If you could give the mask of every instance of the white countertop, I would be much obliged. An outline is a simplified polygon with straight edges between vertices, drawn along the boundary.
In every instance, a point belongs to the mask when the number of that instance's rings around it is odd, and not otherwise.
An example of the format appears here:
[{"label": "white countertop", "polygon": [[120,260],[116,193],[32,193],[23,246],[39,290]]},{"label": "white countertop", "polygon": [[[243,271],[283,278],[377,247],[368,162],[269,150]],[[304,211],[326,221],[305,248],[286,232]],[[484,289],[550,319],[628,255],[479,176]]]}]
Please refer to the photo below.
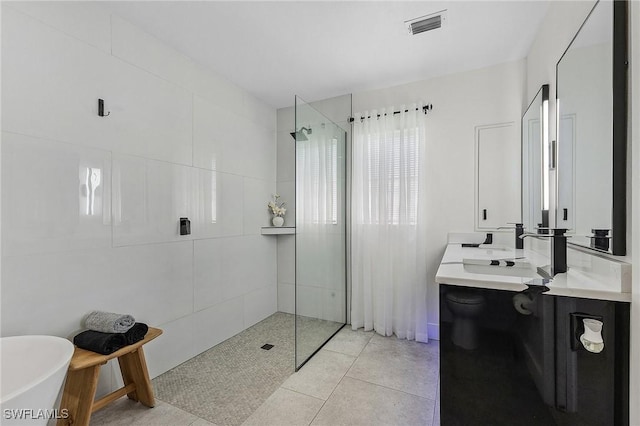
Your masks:
[{"label": "white countertop", "polygon": [[[527,250],[518,250],[502,246],[488,245],[482,245],[478,248],[471,248],[463,247],[459,244],[448,244],[448,245],[436,275],[436,283],[470,287],[505,290],[518,292],[527,289],[525,283],[531,281],[532,277],[522,277],[484,274],[471,272],[473,268],[463,264],[463,259],[489,260],[523,258],[517,260],[529,262],[533,266],[529,273],[535,273],[536,268],[549,265],[549,259],[535,252]],[[546,284],[550,290],[544,294],[552,295],[618,301],[631,302],[630,271],[630,265],[619,261],[598,269],[572,268],[570,264],[568,272],[556,275],[550,283]],[[490,268],[506,268],[503,266],[494,266]]]}]

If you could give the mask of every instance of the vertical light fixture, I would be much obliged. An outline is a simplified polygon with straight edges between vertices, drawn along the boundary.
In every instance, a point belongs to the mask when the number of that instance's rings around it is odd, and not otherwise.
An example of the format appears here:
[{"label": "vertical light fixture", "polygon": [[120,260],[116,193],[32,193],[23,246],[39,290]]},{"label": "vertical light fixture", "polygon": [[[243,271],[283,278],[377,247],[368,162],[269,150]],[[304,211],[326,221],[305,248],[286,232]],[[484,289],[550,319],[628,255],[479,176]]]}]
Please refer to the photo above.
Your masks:
[{"label": "vertical light fixture", "polygon": [[548,87],[546,84],[543,88],[543,100],[541,108],[542,125],[541,134],[542,138],[543,162],[542,166],[543,170],[542,195],[542,209],[549,211],[550,197],[549,191],[550,185],[549,177],[551,165],[550,160],[550,150],[548,125],[549,113],[549,100]]}]

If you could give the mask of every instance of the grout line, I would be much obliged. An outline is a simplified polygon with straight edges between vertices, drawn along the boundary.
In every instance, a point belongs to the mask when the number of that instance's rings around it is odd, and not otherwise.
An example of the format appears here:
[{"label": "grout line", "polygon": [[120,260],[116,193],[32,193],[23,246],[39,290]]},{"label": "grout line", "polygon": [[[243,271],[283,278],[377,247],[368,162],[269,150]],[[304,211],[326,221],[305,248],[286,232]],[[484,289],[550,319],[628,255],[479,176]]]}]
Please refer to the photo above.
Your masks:
[{"label": "grout line", "polygon": [[[316,400],[326,402],[326,401],[321,398],[316,397],[316,396],[306,394],[296,390],[287,388],[281,385],[279,388],[287,391],[293,392],[297,394],[316,399]],[[292,373],[292,375],[294,374],[296,373]]]},{"label": "grout line", "polygon": [[429,401],[431,401],[435,404],[436,400],[419,395],[414,394],[409,392],[400,390],[376,383],[370,382],[366,380],[350,376],[344,376],[354,380],[355,380],[372,385],[384,388],[388,390],[389,390],[402,393],[409,396],[415,397]]}]

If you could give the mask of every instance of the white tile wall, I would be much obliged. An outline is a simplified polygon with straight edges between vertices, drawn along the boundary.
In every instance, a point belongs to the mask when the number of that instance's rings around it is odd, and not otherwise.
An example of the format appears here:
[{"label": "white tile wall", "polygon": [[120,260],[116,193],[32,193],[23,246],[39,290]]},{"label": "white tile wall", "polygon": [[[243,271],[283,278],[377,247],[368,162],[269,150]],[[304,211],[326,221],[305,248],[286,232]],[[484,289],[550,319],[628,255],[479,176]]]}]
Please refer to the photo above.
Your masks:
[{"label": "white tile wall", "polygon": [[278,311],[283,312],[294,314],[295,312],[295,291],[294,284],[280,283],[279,281],[277,290],[278,304]]},{"label": "white tile wall", "polygon": [[173,243],[151,244],[116,248],[112,250],[112,281],[107,291],[113,292],[110,303],[101,303],[101,309],[118,312],[133,312],[138,320],[150,324],[162,324],[192,313],[193,309],[193,247],[190,241]]},{"label": "white tile wall", "polygon": [[[154,37],[137,28],[120,17],[112,15],[113,46],[113,55],[165,79],[181,86],[221,106],[230,111],[240,114],[244,112],[246,102],[244,92],[235,85],[209,70],[204,69],[187,57],[173,50]],[[272,110],[269,115],[274,115]]]},{"label": "white tile wall", "polygon": [[193,315],[195,336],[198,336],[194,340],[194,349],[197,354],[233,336],[249,326],[243,320],[244,308],[243,297],[238,297],[197,312]]},{"label": "white tile wall", "polygon": [[111,152],[3,132],[2,171],[3,219],[12,226],[5,226],[3,236],[3,255],[8,256],[107,247],[111,247]]},{"label": "white tile wall", "polygon": [[295,284],[295,257],[293,256],[295,248],[295,238],[292,234],[288,236],[278,236],[277,253],[278,257],[277,262],[277,266],[278,282],[280,283]]},{"label": "white tile wall", "polygon": [[[191,138],[192,95],[184,89],[125,63],[89,45],[11,9],[6,8],[3,18],[2,56],[3,60],[2,98],[3,102],[3,130],[72,143],[185,164],[192,164]],[[109,117],[98,117],[97,112],[97,98],[105,99],[105,109],[111,113]]]},{"label": "white tile wall", "polygon": [[198,239],[242,235],[243,231],[243,217],[245,213],[243,206],[243,177],[238,175],[201,169],[195,169],[198,178],[195,195],[195,211],[190,214],[193,237]]},{"label": "white tile wall", "polygon": [[82,328],[81,318],[91,309],[112,308],[117,305],[115,301],[126,297],[111,289],[112,277],[112,254],[110,249],[96,249],[40,255],[10,256],[2,258],[1,332],[3,336],[27,334],[46,334],[67,337]]},{"label": "white tile wall", "polygon": [[[3,209],[1,335],[36,333],[69,336],[81,329],[83,315],[94,309],[131,313],[139,320],[164,329],[164,334],[145,347],[150,372],[153,377],[219,343],[277,310],[276,238],[259,235],[259,228],[269,220],[265,205],[276,188],[275,110],[127,22],[106,12],[98,3],[2,4],[2,103],[3,107],[2,200]],[[100,392],[105,393],[122,381],[113,371],[101,377]],[[179,217],[191,218],[192,235],[179,236]],[[104,98],[109,117],[97,117],[97,98]],[[90,188],[86,173],[100,170],[100,183]]]},{"label": "white tile wall", "polygon": [[267,203],[271,198],[274,191],[274,185],[266,180],[250,178],[244,177],[244,200],[243,204],[244,208],[243,212],[244,224],[243,230],[245,235],[250,235],[261,234],[261,226],[270,226],[271,217],[267,207]]},{"label": "white tile wall", "polygon": [[162,335],[144,346],[145,355],[150,376],[155,377],[184,362],[196,355],[194,343],[196,337],[195,330],[195,315],[189,315],[170,322],[157,325],[164,331]]},{"label": "white tile wall", "polygon": [[240,116],[199,96],[194,96],[193,102],[194,122],[194,134],[193,138],[194,154],[194,166],[212,170],[220,171],[237,174],[242,174],[244,167],[241,147],[243,142],[242,137],[244,133],[242,129],[244,123]]},{"label": "white tile wall", "polygon": [[197,170],[190,167],[126,155],[113,154],[113,246],[120,246],[192,239],[187,235],[183,236],[179,235],[179,217],[194,217],[197,182],[195,178]]},{"label": "white tile wall", "polygon": [[255,324],[267,317],[277,310],[277,286],[274,284],[258,289],[244,295],[244,322],[245,326],[250,326]]},{"label": "white tile wall", "polygon": [[110,16],[101,8],[84,2],[76,4],[69,2],[61,2],[57,3],[42,1],[11,1],[10,7],[20,11],[58,30],[85,42],[107,53],[111,51],[111,33]]},{"label": "white tile wall", "polygon": [[249,269],[244,263],[235,261],[243,256],[243,238],[219,238],[215,239],[198,240],[194,242],[194,310],[198,311],[240,296],[244,293],[244,286],[241,282],[247,279],[246,273]]},{"label": "white tile wall", "polygon": [[278,168],[277,175],[277,179],[278,183],[285,181],[295,182],[295,141],[290,134],[292,130],[290,131],[277,131],[277,164]]}]

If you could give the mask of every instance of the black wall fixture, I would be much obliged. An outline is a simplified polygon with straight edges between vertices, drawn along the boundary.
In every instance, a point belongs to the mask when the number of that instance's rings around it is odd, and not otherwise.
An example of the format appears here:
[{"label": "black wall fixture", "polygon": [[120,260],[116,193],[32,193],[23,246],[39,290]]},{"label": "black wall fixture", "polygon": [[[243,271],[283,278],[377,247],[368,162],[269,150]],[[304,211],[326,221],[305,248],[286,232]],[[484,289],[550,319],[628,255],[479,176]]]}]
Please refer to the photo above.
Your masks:
[{"label": "black wall fixture", "polygon": [[105,117],[110,115],[110,111],[105,114],[104,109],[104,100],[102,99],[98,99],[98,115],[101,117]]},{"label": "black wall fixture", "polygon": [[187,235],[191,234],[190,225],[190,220],[187,218],[183,217],[179,219],[180,221],[180,235]]}]

